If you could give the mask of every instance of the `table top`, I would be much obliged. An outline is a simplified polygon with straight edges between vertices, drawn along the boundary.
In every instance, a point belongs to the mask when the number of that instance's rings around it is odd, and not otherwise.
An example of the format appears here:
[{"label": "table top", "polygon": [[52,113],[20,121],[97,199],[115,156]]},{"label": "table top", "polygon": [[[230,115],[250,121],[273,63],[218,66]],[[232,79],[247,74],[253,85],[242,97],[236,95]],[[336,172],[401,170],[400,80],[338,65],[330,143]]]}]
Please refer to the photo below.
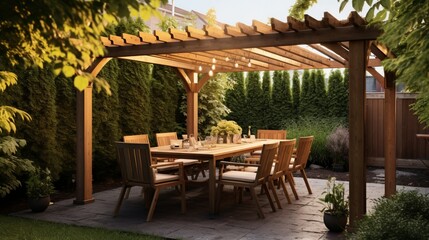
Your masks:
[{"label": "table top", "polygon": [[429,140],[429,134],[416,134],[417,139],[418,138],[422,138],[426,140]]},{"label": "table top", "polygon": [[208,160],[213,159],[217,160],[250,152],[262,149],[263,145],[277,142],[280,140],[262,139],[257,139],[256,141],[248,143],[232,144],[217,144],[213,147],[210,148],[206,147],[198,149],[172,149],[168,146],[152,147],[151,152],[153,157],[178,158],[188,158],[193,159]]}]

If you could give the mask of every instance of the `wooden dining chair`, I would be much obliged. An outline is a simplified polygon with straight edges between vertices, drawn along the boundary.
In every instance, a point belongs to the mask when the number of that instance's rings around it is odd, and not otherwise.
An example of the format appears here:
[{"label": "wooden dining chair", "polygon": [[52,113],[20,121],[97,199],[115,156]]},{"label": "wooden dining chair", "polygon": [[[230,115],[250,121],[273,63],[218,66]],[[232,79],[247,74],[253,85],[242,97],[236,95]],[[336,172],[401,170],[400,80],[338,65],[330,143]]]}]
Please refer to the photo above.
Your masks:
[{"label": "wooden dining chair", "polygon": [[[258,215],[261,218],[265,218],[259,203],[256,193],[255,187],[260,186],[263,188],[265,193],[268,198],[271,207],[274,212],[276,211],[275,207],[267,187],[267,184],[269,180],[270,173],[275,155],[276,155],[279,143],[273,143],[271,144],[264,144],[263,147],[261,157],[259,164],[251,164],[232,162],[221,161],[218,183],[218,189],[216,207],[217,211],[219,210],[221,197],[224,185],[231,185],[239,189],[248,188],[250,192],[256,206]],[[242,166],[257,166],[258,168],[257,172],[253,172],[237,171],[233,170],[224,172],[225,168],[229,165]]]},{"label": "wooden dining chair", "polygon": [[262,129],[258,129],[257,132],[257,136],[255,136],[259,139],[282,139],[282,140],[286,139],[287,133],[287,131],[285,130],[272,130]]},{"label": "wooden dining chair", "polygon": [[269,179],[269,185],[273,193],[275,199],[279,208],[282,208],[279,200],[277,194],[274,184],[275,181],[282,187],[284,194],[289,204],[291,204],[291,200],[286,187],[284,178],[286,177],[290,184],[292,189],[294,188],[293,184],[290,181],[286,175],[287,175],[293,151],[296,143],[296,139],[291,139],[293,140],[288,140],[280,141],[277,154],[275,159]]},{"label": "wooden dining chair", "polygon": [[[148,134],[140,134],[136,135],[127,135],[123,136],[123,141],[129,143],[143,143],[150,144]],[[131,186],[130,188],[128,188],[125,195],[125,199],[128,199],[131,190]],[[144,196],[144,190],[142,187],[141,195]],[[156,161],[153,162],[156,163]]]},{"label": "wooden dining chair", "polygon": [[[149,144],[116,142],[118,162],[120,166],[122,178],[122,187],[118,201],[114,211],[114,216],[118,215],[121,206],[127,189],[133,186],[141,186],[146,189],[150,189],[151,188],[155,190],[150,206],[146,221],[151,221],[155,210],[160,191],[165,188],[179,186],[181,194],[181,209],[182,213],[186,213],[185,181],[184,179],[183,162],[173,162],[160,165],[158,164],[152,164],[150,148]],[[156,168],[160,166],[166,166],[166,164],[175,166],[179,169],[178,174],[164,174],[156,172]]]},{"label": "wooden dining chair", "polygon": [[[194,180],[198,178],[199,171],[203,171],[201,166],[202,166],[200,161],[195,159],[184,159],[180,158],[178,159],[169,159],[168,161],[178,162],[182,162],[186,169],[190,171],[192,176],[193,181]],[[177,134],[176,132],[166,132],[162,133],[156,133],[156,137],[157,145],[160,146],[165,146],[170,145],[170,140],[176,140],[178,139]],[[204,172],[203,172],[203,176],[205,176]]]},{"label": "wooden dining chair", "polygon": [[[300,137],[298,141],[298,146],[296,150],[296,154],[292,157],[291,162],[289,165],[289,171],[288,175],[290,176],[292,182],[294,183],[293,173],[299,171],[302,177],[303,178],[309,194],[313,194],[310,186],[308,182],[307,176],[305,170],[306,165],[310,154],[312,145],[314,138],[314,136],[307,136],[305,137]],[[292,189],[295,197],[298,201],[298,198],[297,192]]]}]

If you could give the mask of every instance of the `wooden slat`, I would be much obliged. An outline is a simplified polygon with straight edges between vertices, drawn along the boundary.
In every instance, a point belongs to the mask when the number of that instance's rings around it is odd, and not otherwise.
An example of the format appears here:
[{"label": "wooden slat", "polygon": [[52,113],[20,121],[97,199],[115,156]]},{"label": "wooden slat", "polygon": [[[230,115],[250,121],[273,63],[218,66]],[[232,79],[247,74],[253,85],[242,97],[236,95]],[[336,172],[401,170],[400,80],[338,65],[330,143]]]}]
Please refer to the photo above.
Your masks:
[{"label": "wooden slat", "polygon": [[143,42],[142,42],[140,38],[140,37],[133,35],[125,33],[124,34],[123,32],[122,37],[125,41],[126,43],[135,45],[139,45],[148,44]]},{"label": "wooden slat", "polygon": [[367,23],[356,11],[352,11],[349,16],[348,18],[350,22],[351,23],[355,26],[360,27],[367,25]]},{"label": "wooden slat", "polygon": [[338,63],[334,61],[328,60],[330,59],[325,58],[320,55],[313,52],[300,46],[282,46],[278,48],[280,48],[284,50],[302,57],[309,60],[317,62],[324,65],[328,67],[343,67],[343,65],[338,65]]},{"label": "wooden slat", "polygon": [[322,21],[319,21],[306,14],[304,16],[305,21],[305,25],[309,28],[313,30],[324,29],[322,28],[330,27]]},{"label": "wooden slat", "polygon": [[167,59],[157,56],[148,56],[145,55],[141,56],[137,56],[119,57],[120,59],[124,59],[149,63],[163,65],[172,67],[176,67],[186,69],[193,70],[195,71],[197,67],[193,64],[192,63],[180,62],[176,60]]},{"label": "wooden slat", "polygon": [[204,28],[206,35],[215,38],[227,38],[231,36],[226,35],[223,30],[217,27],[216,27],[205,25]]},{"label": "wooden slat", "polygon": [[157,37],[150,33],[143,32],[139,32],[139,36],[142,40],[143,42],[150,43],[161,43],[161,42],[157,40]]},{"label": "wooden slat", "polygon": [[348,64],[348,62],[339,56],[334,53],[331,52],[319,45],[315,44],[310,44],[312,45],[308,45],[311,47],[325,55],[343,65],[345,65],[344,66]]},{"label": "wooden slat", "polygon": [[207,36],[205,31],[200,29],[199,29],[189,26],[186,27],[186,31],[188,34],[188,36],[193,38],[201,40],[206,39],[214,39],[211,37]]},{"label": "wooden slat", "polygon": [[228,25],[225,25],[225,34],[235,37],[247,36],[246,34],[242,33],[240,29],[237,27],[232,26]]},{"label": "wooden slat", "polygon": [[125,43],[124,39],[122,37],[114,35],[110,35],[109,38],[112,42],[114,45],[121,46],[129,46],[130,44]]},{"label": "wooden slat", "polygon": [[324,24],[330,26],[332,28],[342,27],[350,25],[349,21],[348,20],[344,21],[340,21],[338,20],[328,12],[324,12],[324,16],[322,20],[323,23],[324,21]]},{"label": "wooden slat", "polygon": [[263,50],[259,48],[248,48],[250,49],[245,49],[243,50],[249,51],[253,53],[258,54],[265,57],[273,59],[277,61],[284,62],[282,63],[288,64],[294,66],[301,67],[302,65],[303,64],[293,60],[292,60],[277,54]]},{"label": "wooden slat", "polygon": [[243,33],[251,36],[252,35],[259,35],[259,33],[254,30],[253,27],[246,25],[242,23],[239,22],[236,24],[237,26],[241,31]]},{"label": "wooden slat", "polygon": [[272,27],[266,24],[256,20],[253,20],[252,23],[253,29],[257,32],[264,34],[271,34],[276,33],[278,32],[274,31]]},{"label": "wooden slat", "polygon": [[156,30],[155,29],[154,34],[157,38],[159,41],[166,42],[178,42],[178,40],[173,39],[170,33],[164,32],[165,31]]},{"label": "wooden slat", "polygon": [[292,17],[288,16],[287,19],[289,26],[289,28],[294,30],[295,31],[299,32],[300,31],[309,30],[309,29],[304,22],[302,22]]},{"label": "wooden slat", "polygon": [[367,71],[379,82],[381,86],[385,86],[385,80],[384,76],[381,75],[377,70],[372,67],[367,67],[366,71]]},{"label": "wooden slat", "polygon": [[184,41],[188,41],[193,40],[195,39],[189,37],[187,32],[172,28],[168,28],[170,29],[168,30],[173,39]]},{"label": "wooden slat", "polygon": [[297,63],[301,63],[300,65],[296,64],[291,64],[293,65],[303,67],[313,67],[317,66],[317,68],[322,68],[322,66],[321,64],[301,57],[291,53],[280,48],[272,47],[267,47],[265,48],[261,48],[261,49],[286,58]]},{"label": "wooden slat", "polygon": [[347,61],[349,61],[349,51],[342,46],[341,44],[337,43],[322,43],[324,44],[320,44],[323,46],[334,52],[343,58]]},{"label": "wooden slat", "polygon": [[290,30],[289,25],[288,23],[284,22],[281,21],[274,18],[270,18],[271,22],[272,29],[276,31],[281,33],[285,33],[289,31]]},{"label": "wooden slat", "polygon": [[115,45],[113,45],[113,44],[111,40],[110,41],[108,37],[102,37],[104,36],[100,37],[101,40],[104,46],[109,47],[119,47]]}]

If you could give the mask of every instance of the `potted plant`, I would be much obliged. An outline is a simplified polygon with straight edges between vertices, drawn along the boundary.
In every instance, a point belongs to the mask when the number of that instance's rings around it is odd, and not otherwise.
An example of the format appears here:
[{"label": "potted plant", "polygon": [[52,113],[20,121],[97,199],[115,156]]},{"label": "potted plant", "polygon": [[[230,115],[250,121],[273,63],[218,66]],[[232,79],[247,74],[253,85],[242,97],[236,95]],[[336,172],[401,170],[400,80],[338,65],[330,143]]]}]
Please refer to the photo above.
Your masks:
[{"label": "potted plant", "polygon": [[346,226],[349,213],[348,205],[348,200],[346,200],[344,196],[345,195],[344,184],[336,184],[336,177],[330,177],[327,182],[326,190],[321,194],[325,194],[319,200],[326,206],[320,211],[324,213],[324,217],[323,217],[325,225],[330,231],[339,232],[343,232]]},{"label": "potted plant", "polygon": [[50,174],[49,168],[44,170],[36,167],[36,170],[30,174],[29,178],[26,183],[27,188],[27,192],[28,202],[30,209],[34,212],[42,212],[46,210],[50,203],[50,194],[54,193],[54,188]]},{"label": "potted plant", "polygon": [[216,136],[218,136],[218,138],[222,138],[223,143],[227,143],[228,141],[232,142],[231,137],[235,134],[241,134],[242,132],[242,128],[234,121],[222,120],[217,123],[217,125],[212,127],[211,130],[211,135]]},{"label": "potted plant", "polygon": [[348,168],[348,163],[347,158],[348,160],[349,144],[349,133],[348,129],[342,126],[340,126],[333,130],[327,138],[327,148],[332,155],[333,161],[332,167],[334,171],[346,171]]}]

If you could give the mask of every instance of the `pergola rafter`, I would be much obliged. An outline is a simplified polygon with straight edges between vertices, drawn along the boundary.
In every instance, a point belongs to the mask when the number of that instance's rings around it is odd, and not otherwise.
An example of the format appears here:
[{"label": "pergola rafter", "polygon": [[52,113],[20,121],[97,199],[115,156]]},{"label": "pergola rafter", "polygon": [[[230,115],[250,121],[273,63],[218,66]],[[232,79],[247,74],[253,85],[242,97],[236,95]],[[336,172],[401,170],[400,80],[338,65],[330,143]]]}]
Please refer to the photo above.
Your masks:
[{"label": "pergola rafter", "polygon": [[[176,67],[187,92],[187,132],[197,135],[198,125],[198,93],[210,78],[209,74],[211,69],[214,73],[229,72],[334,68],[349,68],[350,82],[349,86],[350,102],[349,112],[350,140],[350,219],[352,226],[366,211],[365,144],[364,140],[365,126],[365,71],[370,72],[386,89],[385,131],[387,140],[385,160],[390,172],[386,174],[386,196],[395,192],[395,160],[396,135],[391,133],[396,130],[394,111],[395,107],[394,74],[388,74],[388,81],[375,70],[384,58],[390,57],[389,52],[374,40],[382,33],[377,27],[368,25],[356,12],[352,12],[347,20],[338,20],[327,12],[320,21],[306,15],[304,22],[287,16],[287,22],[272,18],[269,25],[255,20],[249,26],[239,22],[234,26],[226,25],[220,26],[206,26],[202,29],[188,27],[184,30],[170,28],[167,32],[157,30],[152,33],[140,32],[136,35],[125,33],[120,36],[101,37],[101,41],[108,51],[103,58],[97,59],[87,71],[95,76],[109,59],[114,58],[138,61]],[[77,182],[77,190],[76,203],[92,202],[91,164],[92,158],[92,130],[91,123],[92,111],[91,106],[92,90],[90,86],[77,96],[78,119]],[[215,71],[211,68],[215,64]]]}]

